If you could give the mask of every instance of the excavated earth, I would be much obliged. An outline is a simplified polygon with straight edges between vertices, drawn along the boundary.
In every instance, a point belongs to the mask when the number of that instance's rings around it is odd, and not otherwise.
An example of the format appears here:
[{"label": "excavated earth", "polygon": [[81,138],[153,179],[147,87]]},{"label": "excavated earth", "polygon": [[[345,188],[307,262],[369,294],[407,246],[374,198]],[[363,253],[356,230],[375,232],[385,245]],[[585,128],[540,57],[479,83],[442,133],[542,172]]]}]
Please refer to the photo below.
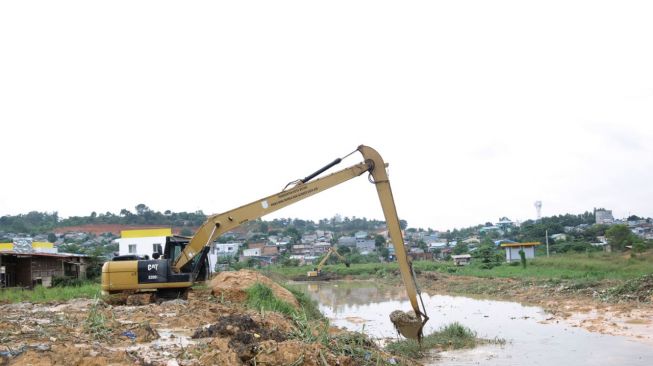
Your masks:
[{"label": "excavated earth", "polygon": [[[248,310],[243,303],[245,289],[257,281],[270,285],[278,298],[292,294],[256,272],[245,271],[239,274],[225,273],[213,280],[214,288],[190,290],[187,300],[179,299],[155,303],[150,296],[115,297],[110,299],[76,299],[65,302],[40,304],[20,303],[0,305],[0,365],[167,365],[359,365],[360,361],[338,351],[332,345],[319,342],[306,343],[298,335],[298,324],[291,319],[278,313]],[[370,351],[391,363],[403,362],[384,353],[370,343]],[[328,333],[342,333],[343,331],[333,328]]]}]

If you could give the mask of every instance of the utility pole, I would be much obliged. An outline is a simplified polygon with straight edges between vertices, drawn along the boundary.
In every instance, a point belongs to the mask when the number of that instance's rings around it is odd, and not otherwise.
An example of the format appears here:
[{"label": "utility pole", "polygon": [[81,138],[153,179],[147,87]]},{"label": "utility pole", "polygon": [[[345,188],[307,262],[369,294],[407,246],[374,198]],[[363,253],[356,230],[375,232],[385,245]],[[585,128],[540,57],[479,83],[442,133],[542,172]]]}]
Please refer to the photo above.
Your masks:
[{"label": "utility pole", "polygon": [[547,259],[549,256],[549,243],[548,234],[548,230],[549,229],[545,230],[545,232],[546,240],[545,238],[546,244],[546,249]]}]

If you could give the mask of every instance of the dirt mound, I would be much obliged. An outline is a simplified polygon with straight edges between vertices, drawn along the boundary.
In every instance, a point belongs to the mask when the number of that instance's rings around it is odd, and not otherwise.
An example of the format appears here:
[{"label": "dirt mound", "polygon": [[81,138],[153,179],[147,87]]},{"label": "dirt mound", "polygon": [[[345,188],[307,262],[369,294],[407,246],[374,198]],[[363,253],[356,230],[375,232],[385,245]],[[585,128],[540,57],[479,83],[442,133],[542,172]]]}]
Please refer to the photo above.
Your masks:
[{"label": "dirt mound", "polygon": [[299,309],[299,304],[297,300],[291,292],[276,283],[267,277],[255,271],[243,269],[235,272],[232,271],[219,273],[210,283],[210,287],[214,296],[220,299],[236,302],[244,302],[247,298],[246,290],[257,283],[261,283],[271,288],[274,294],[277,298],[290,304],[297,309]]},{"label": "dirt mound", "polygon": [[208,327],[197,329],[191,338],[199,338],[212,337],[229,338],[228,346],[238,357],[241,361],[246,362],[257,356],[260,342],[272,340],[275,341],[283,341],[287,339],[287,335],[276,329],[267,327],[258,323],[248,315],[236,314],[220,318],[217,323],[213,324]]}]

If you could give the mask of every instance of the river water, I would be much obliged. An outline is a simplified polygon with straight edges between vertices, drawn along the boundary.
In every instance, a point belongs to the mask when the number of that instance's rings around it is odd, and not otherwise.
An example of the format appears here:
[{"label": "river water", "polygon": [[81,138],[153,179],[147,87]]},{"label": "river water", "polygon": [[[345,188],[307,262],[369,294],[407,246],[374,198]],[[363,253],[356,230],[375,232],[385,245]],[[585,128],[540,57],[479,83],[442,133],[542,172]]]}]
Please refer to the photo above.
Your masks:
[{"label": "river water", "polygon": [[[508,342],[504,345],[484,345],[471,350],[461,350],[442,352],[425,361],[428,365],[549,365],[553,366],[572,365],[651,365],[653,361],[653,347],[625,337],[593,333],[566,323],[547,320],[551,318],[543,309],[512,302],[480,299],[458,296],[432,295],[422,293],[429,320],[423,333],[428,334],[452,322],[458,322],[477,332],[479,337],[488,339],[501,338]],[[310,294],[319,304],[320,309],[333,325],[356,331],[361,331],[378,340],[396,339],[397,335],[389,319],[389,314],[394,310],[411,310],[410,304],[405,297],[404,288],[371,281],[331,281],[293,284]]]}]

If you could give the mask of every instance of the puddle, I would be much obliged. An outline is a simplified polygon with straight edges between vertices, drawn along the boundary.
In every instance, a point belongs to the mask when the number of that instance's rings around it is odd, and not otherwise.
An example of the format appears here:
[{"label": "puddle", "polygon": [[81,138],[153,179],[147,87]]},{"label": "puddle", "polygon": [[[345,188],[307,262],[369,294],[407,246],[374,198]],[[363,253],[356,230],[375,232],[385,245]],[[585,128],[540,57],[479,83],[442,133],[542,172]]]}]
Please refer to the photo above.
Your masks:
[{"label": "puddle", "polygon": [[[505,346],[487,345],[468,350],[441,352],[425,362],[430,365],[554,365],[649,365],[653,355],[653,346],[624,337],[593,333],[568,323],[547,321],[550,316],[542,309],[513,302],[475,299],[460,296],[430,295],[423,292],[422,296],[430,319],[425,328],[426,335],[452,322],[458,322],[477,332],[480,338],[502,338],[509,342]],[[378,339],[396,338],[397,334],[389,319],[389,313],[396,309],[409,310],[411,305],[405,298],[404,287],[386,285],[369,281],[333,281],[313,283],[293,283],[310,294],[319,304],[321,311],[330,319],[332,324],[349,330],[362,331],[371,337]]]},{"label": "puddle", "polygon": [[123,351],[132,354],[136,354],[147,364],[165,364],[169,361],[175,360],[181,351],[191,345],[197,343],[191,337],[187,329],[168,329],[158,328],[157,331],[160,337],[150,342],[142,343],[137,343],[124,347],[109,348],[114,351]]}]

